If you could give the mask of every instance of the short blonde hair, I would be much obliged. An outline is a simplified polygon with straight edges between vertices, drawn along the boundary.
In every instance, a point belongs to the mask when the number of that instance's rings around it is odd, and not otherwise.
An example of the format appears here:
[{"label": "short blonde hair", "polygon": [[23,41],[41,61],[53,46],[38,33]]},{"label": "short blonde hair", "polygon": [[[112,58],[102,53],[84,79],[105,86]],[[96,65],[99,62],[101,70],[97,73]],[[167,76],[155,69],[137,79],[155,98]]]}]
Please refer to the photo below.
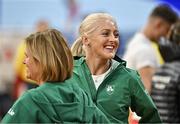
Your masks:
[{"label": "short blonde hair", "polygon": [[84,55],[85,57],[85,52],[83,48],[82,37],[84,35],[88,35],[95,31],[97,28],[101,26],[102,25],[97,24],[100,22],[108,20],[112,21],[115,25],[117,28],[117,24],[115,20],[110,14],[106,13],[93,13],[89,15],[82,21],[81,25],[80,23],[79,32],[79,36],[75,42],[74,40],[73,46],[72,44],[71,50],[73,54],[73,56],[80,56]]},{"label": "short blonde hair", "polygon": [[40,67],[42,70],[41,80],[44,81],[63,81],[67,79],[72,76],[73,62],[73,58],[70,50],[66,42],[66,41],[62,35],[58,30],[54,29],[48,29],[48,30],[41,32],[39,32],[32,34],[25,39],[25,42],[27,50],[31,53],[34,59],[40,63]]}]

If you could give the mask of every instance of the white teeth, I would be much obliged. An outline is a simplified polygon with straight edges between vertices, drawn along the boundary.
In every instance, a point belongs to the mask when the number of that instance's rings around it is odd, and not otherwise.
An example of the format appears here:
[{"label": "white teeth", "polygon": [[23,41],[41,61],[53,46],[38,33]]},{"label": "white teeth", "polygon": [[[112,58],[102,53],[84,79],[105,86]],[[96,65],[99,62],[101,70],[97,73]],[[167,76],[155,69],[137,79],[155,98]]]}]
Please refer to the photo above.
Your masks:
[{"label": "white teeth", "polygon": [[106,46],[106,48],[111,49],[113,49],[113,46]]}]

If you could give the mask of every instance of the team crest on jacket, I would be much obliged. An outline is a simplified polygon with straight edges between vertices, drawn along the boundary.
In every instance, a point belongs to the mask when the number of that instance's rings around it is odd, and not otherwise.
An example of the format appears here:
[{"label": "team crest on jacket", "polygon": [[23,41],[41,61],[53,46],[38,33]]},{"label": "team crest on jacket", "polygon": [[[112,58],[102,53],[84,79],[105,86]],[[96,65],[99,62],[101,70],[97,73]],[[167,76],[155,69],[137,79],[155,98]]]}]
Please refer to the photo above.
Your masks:
[{"label": "team crest on jacket", "polygon": [[13,111],[14,110],[10,108],[8,112],[8,114],[10,114],[12,116],[16,113]]},{"label": "team crest on jacket", "polygon": [[107,85],[106,88],[106,90],[109,95],[113,94],[114,90],[114,85]]}]

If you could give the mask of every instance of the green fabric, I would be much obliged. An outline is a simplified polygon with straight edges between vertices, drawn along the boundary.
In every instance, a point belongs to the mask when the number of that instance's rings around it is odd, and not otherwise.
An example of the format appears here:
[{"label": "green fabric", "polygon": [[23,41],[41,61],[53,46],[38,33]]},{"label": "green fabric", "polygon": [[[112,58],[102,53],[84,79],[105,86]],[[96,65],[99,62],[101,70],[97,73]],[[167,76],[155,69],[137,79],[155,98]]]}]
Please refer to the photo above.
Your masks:
[{"label": "green fabric", "polygon": [[106,117],[94,104],[90,97],[72,80],[66,80],[65,84],[60,82],[59,83],[55,82],[50,83],[50,82],[45,83],[39,87],[35,89],[30,90],[27,92],[21,97],[15,103],[3,119],[1,123],[76,123],[74,122],[81,123],[108,123],[108,121]]},{"label": "green fabric", "polygon": [[96,91],[96,89],[89,69],[85,61],[84,57],[80,57],[82,58],[75,60],[74,65],[75,63],[74,69],[73,80],[76,80],[81,88],[88,93],[89,93],[93,100],[97,105],[107,116],[111,122],[116,123],[128,123],[129,107],[134,111],[141,117],[140,123],[161,123],[161,122],[157,109],[154,104],[150,96],[144,88],[144,87],[140,79],[140,77],[136,71],[129,69],[125,67],[126,63],[125,62],[120,60],[120,62],[113,60],[112,63],[112,70],[102,83]]}]

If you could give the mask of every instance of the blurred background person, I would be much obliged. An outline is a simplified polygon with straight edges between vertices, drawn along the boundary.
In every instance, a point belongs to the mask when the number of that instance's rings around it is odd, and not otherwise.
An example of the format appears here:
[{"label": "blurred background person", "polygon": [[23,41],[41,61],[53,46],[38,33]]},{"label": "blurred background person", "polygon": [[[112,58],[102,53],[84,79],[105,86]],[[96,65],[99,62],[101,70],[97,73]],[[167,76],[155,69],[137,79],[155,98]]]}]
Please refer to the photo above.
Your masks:
[{"label": "blurred background person", "polygon": [[151,96],[157,107],[161,118],[163,123],[180,123],[180,20],[179,22],[174,25],[173,25],[167,38],[163,39],[159,42],[159,46],[160,52],[165,62],[160,68],[158,68],[152,79],[152,89]]},{"label": "blurred background person", "polygon": [[[16,99],[23,93],[27,90],[33,88],[37,87],[37,86],[34,82],[34,81],[27,79],[25,75],[26,68],[24,64],[21,62],[24,60],[25,56],[24,52],[25,50],[25,46],[24,42],[21,42],[18,47],[17,50],[14,61],[15,80],[13,93],[13,98]],[[41,19],[40,21],[39,19],[35,25],[35,28],[36,32],[41,32],[47,30],[50,26],[48,21],[44,19]]]},{"label": "blurred background person", "polygon": [[[176,22],[178,18],[177,14],[169,5],[165,4],[159,4],[152,10],[147,21],[147,22],[141,31],[137,32],[128,43],[123,57],[127,62],[127,67],[132,68],[138,71],[141,77],[143,83],[146,89],[150,94],[151,91],[151,86],[152,76],[157,68],[163,63],[163,60],[158,50],[157,42],[159,41],[161,37],[166,36],[172,24]],[[131,113],[130,116],[130,122],[132,122],[137,123],[140,118],[135,113]]]},{"label": "blurred background person", "polygon": [[0,52],[0,121],[1,119],[6,113],[9,109],[10,107],[13,103],[12,93],[13,87],[14,75],[13,71],[10,70],[13,68],[11,64],[10,64],[13,59],[13,50],[9,47],[11,46],[6,45],[6,46],[0,48],[0,51],[3,50],[3,52]]},{"label": "blurred background person", "polygon": [[157,42],[159,41],[161,37],[166,36],[169,30],[171,25],[177,21],[178,17],[177,13],[168,5],[166,4],[160,4],[153,9],[150,15],[146,24],[141,31],[136,33],[135,35],[129,42],[123,58],[127,61],[127,66],[134,69],[138,70],[139,73],[141,77],[145,87],[149,93],[151,90],[151,84],[152,76],[155,71],[156,68],[159,67],[160,63],[158,60],[158,57],[161,57],[159,53],[158,56],[155,50],[152,45],[153,42]]}]

